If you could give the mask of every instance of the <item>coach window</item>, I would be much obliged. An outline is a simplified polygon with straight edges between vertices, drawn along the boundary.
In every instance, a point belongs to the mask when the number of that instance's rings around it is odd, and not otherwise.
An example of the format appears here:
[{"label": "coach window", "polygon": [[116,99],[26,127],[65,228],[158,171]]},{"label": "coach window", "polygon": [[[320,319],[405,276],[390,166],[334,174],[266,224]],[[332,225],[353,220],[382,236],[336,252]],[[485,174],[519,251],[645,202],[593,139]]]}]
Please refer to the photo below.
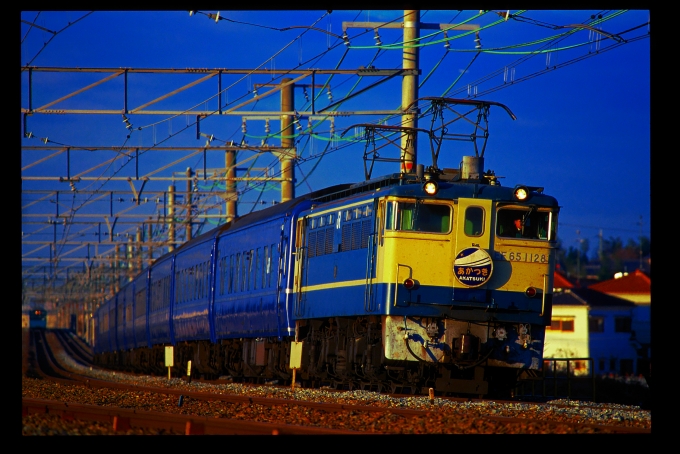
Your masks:
[{"label": "coach window", "polygon": [[262,257],[261,256],[261,248],[257,247],[255,254],[255,263],[253,281],[253,288],[256,289],[258,288],[258,279],[260,283],[260,286],[262,286],[261,277]]},{"label": "coach window", "polygon": [[479,207],[467,207],[465,213],[465,225],[464,229],[467,236],[479,236],[483,233],[484,221],[484,212],[483,208]]},{"label": "coach window", "polygon": [[247,291],[247,282],[248,278],[247,269],[248,271],[247,263],[249,259],[245,250],[241,255],[241,259],[240,282],[240,291]]},{"label": "coach window", "polygon": [[229,269],[227,279],[228,284],[227,293],[233,293],[235,290],[235,258],[234,254],[230,254],[229,263]]},{"label": "coach window", "polygon": [[247,251],[247,271],[246,286],[245,291],[251,290],[252,287],[251,282],[251,277],[253,273],[253,266],[254,252],[252,249],[249,251]]},{"label": "coach window", "polygon": [[268,250],[268,246],[264,246],[263,249],[263,255],[262,270],[261,282],[262,288],[268,287],[267,286],[266,279],[267,275],[267,271],[269,260]]},{"label": "coach window", "polygon": [[240,252],[236,254],[235,267],[235,274],[234,272],[235,279],[234,292],[238,292],[242,289],[240,289],[241,283],[240,285],[241,279],[242,279],[240,269],[241,271],[241,256]]},{"label": "coach window", "polygon": [[267,287],[271,287],[272,283],[271,281],[272,269],[272,263],[276,249],[275,248],[275,244],[271,244],[269,250],[269,256],[267,257],[266,264],[266,273]]}]

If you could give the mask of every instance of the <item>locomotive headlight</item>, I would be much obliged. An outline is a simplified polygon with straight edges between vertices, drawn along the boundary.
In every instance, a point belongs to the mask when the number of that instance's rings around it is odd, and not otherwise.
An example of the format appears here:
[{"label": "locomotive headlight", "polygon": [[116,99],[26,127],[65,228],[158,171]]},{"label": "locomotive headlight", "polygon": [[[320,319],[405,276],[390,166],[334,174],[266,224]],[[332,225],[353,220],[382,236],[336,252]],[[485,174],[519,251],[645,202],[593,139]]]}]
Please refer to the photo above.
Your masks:
[{"label": "locomotive headlight", "polygon": [[524,186],[517,186],[514,191],[514,197],[518,200],[522,201],[528,198],[529,192],[528,188]]},{"label": "locomotive headlight", "polygon": [[411,278],[406,278],[403,283],[404,287],[408,290],[414,290],[418,288],[420,283],[416,280]]},{"label": "locomotive headlight", "polygon": [[436,181],[432,180],[431,180],[424,183],[423,188],[426,194],[431,195],[435,195],[438,191],[438,185]]}]

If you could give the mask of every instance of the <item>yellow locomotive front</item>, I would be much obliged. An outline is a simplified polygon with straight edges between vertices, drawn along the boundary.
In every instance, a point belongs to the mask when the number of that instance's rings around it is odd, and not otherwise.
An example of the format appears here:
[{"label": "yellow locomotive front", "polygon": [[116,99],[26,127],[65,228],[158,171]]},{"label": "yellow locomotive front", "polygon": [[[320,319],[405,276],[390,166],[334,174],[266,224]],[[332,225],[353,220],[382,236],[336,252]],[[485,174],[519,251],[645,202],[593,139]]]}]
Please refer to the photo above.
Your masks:
[{"label": "yellow locomotive front", "polygon": [[[489,107],[498,106],[515,118],[505,105],[488,101],[444,98],[421,98],[430,104],[432,124],[428,132],[433,165],[414,164],[415,172],[403,172],[371,180],[369,171],[380,158],[375,139],[383,134],[400,134],[407,144],[422,130],[397,126],[363,124],[367,147],[364,155],[366,181],[336,195],[316,200],[312,210],[303,214],[298,228],[294,317],[309,351],[301,361],[304,376],[321,380],[329,377],[343,386],[409,386],[412,390],[434,388],[439,392],[506,395],[522,372],[542,369],[545,331],[550,322],[559,206],[556,199],[543,193],[543,188],[523,186],[503,187],[492,171],[483,171]],[[440,169],[437,164],[440,151],[456,149],[442,144],[448,141],[472,141],[476,154],[464,157],[458,169]],[[400,162],[407,156],[402,148]]]},{"label": "yellow locomotive front", "polygon": [[502,382],[510,382],[523,370],[538,370],[542,367],[545,327],[550,324],[558,206],[555,198],[543,194],[541,188],[506,188],[496,184],[494,179],[468,179],[442,174],[437,179],[392,187],[379,198],[377,218],[376,277],[374,283],[380,283],[385,292],[378,292],[383,307],[382,336],[387,369],[397,370],[405,364],[437,367],[436,389],[486,394],[490,375],[503,375]]}]

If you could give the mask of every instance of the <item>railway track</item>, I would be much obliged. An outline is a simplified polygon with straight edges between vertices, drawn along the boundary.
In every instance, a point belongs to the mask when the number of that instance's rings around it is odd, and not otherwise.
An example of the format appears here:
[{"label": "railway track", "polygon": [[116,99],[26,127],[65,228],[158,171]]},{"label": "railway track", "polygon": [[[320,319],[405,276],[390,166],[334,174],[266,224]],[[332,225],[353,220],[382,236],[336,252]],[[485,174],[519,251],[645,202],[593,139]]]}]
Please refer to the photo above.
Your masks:
[{"label": "railway track", "polygon": [[[626,423],[625,410],[581,404],[576,412],[573,405],[560,405],[486,401],[479,399],[445,398],[429,399],[425,396],[393,396],[371,392],[318,391],[316,397],[308,398],[306,390],[271,386],[267,387],[243,385],[240,393],[226,392],[223,385],[198,381],[157,379],[152,385],[143,384],[149,377],[112,373],[108,381],[67,370],[57,359],[59,354],[49,354],[46,350],[57,349],[72,356],[70,343],[57,340],[58,336],[53,334],[36,341],[37,358],[53,358],[56,364],[50,364],[42,380],[50,380],[57,389],[54,399],[39,399],[28,397],[22,398],[22,417],[40,414],[61,415],[64,420],[89,420],[109,424],[112,433],[124,433],[131,428],[145,428],[169,434],[332,434],[431,433],[651,433],[651,422],[634,424],[636,416]],[[588,412],[606,416],[598,419],[584,417]],[[98,399],[102,406],[87,403]],[[84,359],[81,368],[86,370],[89,366]],[[358,394],[362,396],[362,402],[352,398]],[[616,416],[606,417],[608,411],[615,412]],[[639,410],[631,409],[629,414],[637,414]],[[47,360],[41,360],[41,371]]]},{"label": "railway track", "polygon": [[362,433],[352,430],[333,429],[322,427],[302,426],[279,423],[258,422],[193,415],[181,415],[162,412],[99,406],[95,405],[66,403],[41,399],[24,399],[22,401],[22,417],[33,415],[55,415],[66,421],[94,421],[109,424],[113,432],[125,432],[134,428],[150,430],[156,433],[194,435],[357,435]]}]

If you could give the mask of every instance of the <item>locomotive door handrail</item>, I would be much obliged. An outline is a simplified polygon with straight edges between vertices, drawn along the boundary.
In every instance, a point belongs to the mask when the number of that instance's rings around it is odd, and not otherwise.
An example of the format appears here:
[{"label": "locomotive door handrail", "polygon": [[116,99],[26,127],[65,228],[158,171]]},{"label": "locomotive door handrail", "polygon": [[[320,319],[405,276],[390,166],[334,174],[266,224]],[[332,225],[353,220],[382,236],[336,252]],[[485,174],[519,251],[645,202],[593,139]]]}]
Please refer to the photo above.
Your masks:
[{"label": "locomotive door handrail", "polygon": [[215,323],[215,305],[216,283],[216,274],[219,251],[218,247],[219,237],[215,235],[211,248],[211,255],[209,276],[210,278],[209,290],[208,315],[209,332],[211,343],[217,343]]},{"label": "locomotive door handrail", "polygon": [[[281,338],[281,321],[280,317],[281,311],[281,294],[282,286],[287,285],[283,280],[283,269],[285,265],[286,241],[285,233],[286,219],[288,217],[284,217],[281,226],[279,243],[278,248],[278,268],[277,272],[276,299],[276,315],[277,313],[276,324],[279,338]],[[289,295],[287,287],[284,292],[287,299]],[[286,311],[286,319],[288,316],[288,311]]]},{"label": "locomotive door handrail", "polygon": [[296,296],[296,300],[294,302],[293,311],[296,316],[302,316],[302,302],[303,274],[308,268],[304,263],[307,258],[307,248],[305,245],[307,240],[306,233],[307,216],[297,220],[296,248],[295,267],[293,278],[293,291]]},{"label": "locomotive door handrail", "polygon": [[146,271],[146,284],[145,301],[146,309],[145,307],[146,314],[145,318],[146,334],[147,346],[152,346],[151,336],[150,329],[150,323],[151,291],[151,266]]},{"label": "locomotive door handrail", "polygon": [[544,314],[545,309],[546,293],[548,277],[549,277],[548,274],[543,274],[543,282],[542,295],[541,310],[539,316],[543,316]]},{"label": "locomotive door handrail", "polygon": [[368,238],[368,246],[366,266],[366,274],[364,298],[364,309],[368,312],[375,311],[376,307],[373,304],[373,268],[377,259],[375,254],[376,248],[375,249],[376,233],[371,233]]},{"label": "locomotive door handrail", "polygon": [[374,282],[373,278],[374,270],[377,276],[378,249],[379,250],[378,238],[381,227],[381,209],[382,203],[377,200],[373,200],[373,212],[375,217],[373,221],[373,231],[368,237],[367,266],[367,273],[364,308],[368,312],[374,311],[378,308],[375,305]]},{"label": "locomotive door handrail", "polygon": [[394,286],[395,284],[394,290],[393,307],[397,307],[398,304],[397,297],[399,282],[399,270],[401,267],[408,268],[409,272],[409,274],[408,278],[411,279],[412,277],[413,269],[411,266],[403,264],[397,263]]},{"label": "locomotive door handrail", "polygon": [[177,254],[173,254],[171,261],[170,272],[170,286],[168,319],[169,323],[169,333],[170,343],[173,347],[175,345],[174,328],[174,322],[173,318],[174,314],[174,303],[176,298],[175,293],[176,283],[177,277],[175,273],[176,262]]}]

